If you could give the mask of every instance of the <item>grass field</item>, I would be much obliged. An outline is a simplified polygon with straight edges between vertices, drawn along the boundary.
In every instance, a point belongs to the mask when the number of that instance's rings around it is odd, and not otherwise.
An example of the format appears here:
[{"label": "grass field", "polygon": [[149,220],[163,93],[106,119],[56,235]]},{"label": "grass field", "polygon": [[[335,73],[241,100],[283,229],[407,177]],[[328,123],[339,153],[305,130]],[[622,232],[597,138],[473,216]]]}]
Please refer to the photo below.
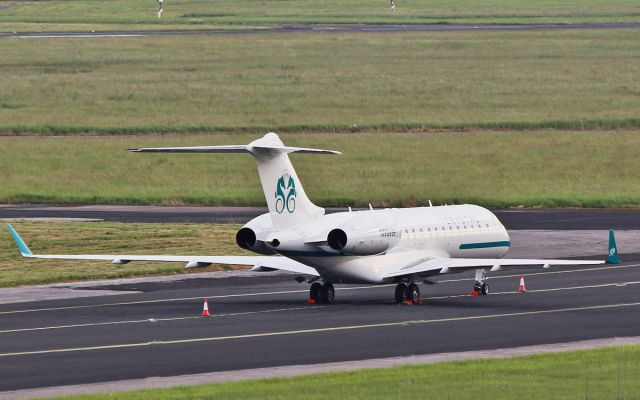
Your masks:
[{"label": "grass field", "polygon": [[621,30],[429,33],[345,34],[326,33],[308,34],[100,39],[96,40],[2,40],[3,61],[0,65],[0,132],[5,134],[148,133],[307,131],[396,131],[442,129],[537,129],[541,128],[576,129],[639,127],[640,63],[640,29]]},{"label": "grass field", "polygon": [[171,0],[165,2],[165,13],[160,21],[156,16],[157,1],[119,0],[100,1],[94,0],[52,0],[48,1],[0,1],[0,31],[24,30],[41,30],[40,24],[61,24],[52,30],[74,29],[74,25],[89,25],[99,30],[120,24],[135,25],[139,29],[156,29],[165,25],[176,25],[209,28],[224,25],[267,26],[281,24],[338,23],[565,23],[588,22],[640,22],[640,5],[635,0],[572,0],[531,2],[523,0],[491,0],[478,3],[458,1],[432,0],[398,0],[396,13],[390,12],[388,0],[367,1],[363,0],[297,0],[264,1],[248,0],[220,1],[200,0]]},{"label": "grass field", "polygon": [[[235,233],[240,226],[233,224],[138,224],[87,222],[41,222],[15,221],[11,224],[20,234],[29,247],[35,252],[53,254],[68,253],[83,254],[159,254],[159,252],[170,255],[240,255],[249,254],[235,245]],[[103,279],[150,275],[174,274],[188,272],[204,272],[224,268],[215,266],[203,269],[185,270],[183,263],[149,263],[143,262],[124,265],[114,265],[109,262],[62,261],[25,259],[21,257],[18,250],[5,225],[3,223],[0,232],[0,287],[95,279]]]},{"label": "grass field", "polygon": [[552,353],[508,359],[490,359],[422,365],[413,365],[401,367],[320,374],[291,378],[285,378],[188,387],[73,397],[79,399],[95,400],[120,398],[135,399],[286,399],[403,399],[411,398],[426,399],[524,399],[640,399],[640,346],[621,346],[609,348],[567,353]]},{"label": "grass field", "polygon": [[[631,131],[442,133],[436,134],[403,133],[355,134],[281,134],[285,143],[296,146],[333,149],[345,153],[340,156],[292,155],[292,161],[311,200],[325,206],[365,206],[370,202],[376,206],[404,206],[425,205],[430,198],[435,204],[468,202],[497,207],[518,206],[547,206],[620,207],[640,205],[640,160],[637,156],[640,145],[640,131]],[[253,160],[247,155],[132,154],[124,149],[136,147],[235,144],[248,143],[260,135],[213,135],[121,137],[21,137],[0,139],[0,170],[3,174],[0,196],[1,203],[75,203],[265,205],[264,199]]]}]

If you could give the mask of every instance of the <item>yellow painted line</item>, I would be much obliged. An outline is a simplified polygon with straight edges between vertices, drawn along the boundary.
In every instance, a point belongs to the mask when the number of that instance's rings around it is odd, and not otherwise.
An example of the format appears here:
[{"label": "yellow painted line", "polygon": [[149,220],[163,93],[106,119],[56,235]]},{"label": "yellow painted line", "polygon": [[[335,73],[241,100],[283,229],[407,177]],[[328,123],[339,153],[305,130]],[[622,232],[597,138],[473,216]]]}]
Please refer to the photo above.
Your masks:
[{"label": "yellow painted line", "polygon": [[[96,323],[76,324],[41,327],[0,330],[0,334],[8,333],[25,332],[50,330],[76,328],[102,326],[115,325],[162,322],[186,320],[204,318],[203,316],[199,315],[198,316],[163,318],[154,318],[135,320],[131,320],[104,322]],[[279,312],[301,310],[312,310],[327,307],[325,306],[316,306],[314,307],[298,307],[274,309],[254,311],[233,313],[211,314],[210,318],[217,318],[233,316],[242,316],[256,314],[274,313]]]},{"label": "yellow painted line", "polygon": [[163,340],[132,343],[83,347],[53,349],[6,353],[0,353],[0,357],[22,356],[65,353],[121,349],[155,346],[211,342],[257,338],[287,336],[320,333],[327,333],[354,330],[359,330],[400,326],[429,324],[475,320],[480,320],[526,316],[555,314],[573,312],[600,310],[640,306],[640,302],[626,303],[566,308],[498,314],[494,314],[436,319],[408,320],[398,322],[378,323],[371,324],[339,326],[323,328],[268,332],[228,336],[220,336],[162,341]]}]

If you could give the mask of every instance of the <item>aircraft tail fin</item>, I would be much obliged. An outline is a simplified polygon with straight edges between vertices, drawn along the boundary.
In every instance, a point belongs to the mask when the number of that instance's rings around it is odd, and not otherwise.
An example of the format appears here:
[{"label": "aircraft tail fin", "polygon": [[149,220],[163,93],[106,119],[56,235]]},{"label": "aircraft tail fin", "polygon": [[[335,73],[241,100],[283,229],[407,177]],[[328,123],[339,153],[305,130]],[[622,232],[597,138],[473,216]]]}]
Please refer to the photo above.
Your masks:
[{"label": "aircraft tail fin", "polygon": [[270,132],[263,137],[254,141],[247,145],[213,146],[152,148],[129,149],[134,152],[206,153],[249,153],[254,157],[267,203],[274,227],[279,228],[306,222],[324,214],[324,209],[315,205],[309,200],[289,159],[288,153],[327,154],[341,154],[340,152],[328,150],[285,146],[276,133]]}]

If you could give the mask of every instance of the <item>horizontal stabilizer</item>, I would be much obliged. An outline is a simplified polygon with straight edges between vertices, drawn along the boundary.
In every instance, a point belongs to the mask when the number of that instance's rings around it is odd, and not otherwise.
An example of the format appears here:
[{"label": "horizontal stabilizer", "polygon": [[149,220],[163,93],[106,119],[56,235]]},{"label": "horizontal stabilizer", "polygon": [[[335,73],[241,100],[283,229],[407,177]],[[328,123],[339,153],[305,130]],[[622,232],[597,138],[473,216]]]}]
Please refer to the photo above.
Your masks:
[{"label": "horizontal stabilizer", "polygon": [[249,146],[245,145],[229,145],[225,146],[205,146],[183,147],[170,147],[148,148],[128,149],[129,151],[136,152],[170,153],[249,153]]},{"label": "horizontal stabilizer", "polygon": [[127,150],[136,152],[171,153],[249,153],[255,155],[262,155],[266,153],[273,155],[292,153],[323,154],[342,154],[337,151],[298,147],[284,146],[280,140],[273,140],[278,137],[273,133],[269,133],[263,137],[247,145],[232,145],[210,146],[178,147],[140,148]]}]

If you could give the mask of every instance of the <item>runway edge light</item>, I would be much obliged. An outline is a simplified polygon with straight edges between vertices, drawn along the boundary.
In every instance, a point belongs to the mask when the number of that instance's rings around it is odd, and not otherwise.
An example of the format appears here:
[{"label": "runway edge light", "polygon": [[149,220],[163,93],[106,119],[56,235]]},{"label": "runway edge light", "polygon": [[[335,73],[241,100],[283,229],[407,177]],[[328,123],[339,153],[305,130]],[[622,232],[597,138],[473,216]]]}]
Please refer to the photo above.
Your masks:
[{"label": "runway edge light", "polygon": [[608,255],[606,261],[606,263],[611,264],[618,264],[622,261],[619,257],[613,228],[611,228],[609,232],[609,238]]}]

